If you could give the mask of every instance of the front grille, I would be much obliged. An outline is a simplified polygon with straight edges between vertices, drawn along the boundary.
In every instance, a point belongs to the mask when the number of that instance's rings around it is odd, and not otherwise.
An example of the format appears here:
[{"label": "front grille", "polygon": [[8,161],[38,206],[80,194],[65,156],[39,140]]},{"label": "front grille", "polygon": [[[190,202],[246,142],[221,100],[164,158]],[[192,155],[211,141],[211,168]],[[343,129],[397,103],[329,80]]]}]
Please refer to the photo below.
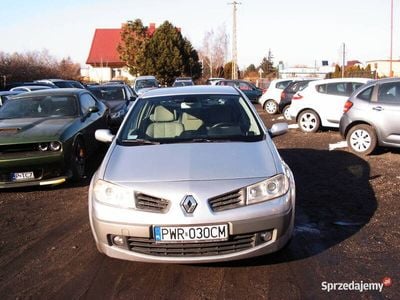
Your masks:
[{"label": "front grille", "polygon": [[35,143],[30,143],[28,144],[21,144],[5,145],[1,145],[0,148],[0,154],[14,153],[27,152],[38,151],[38,145]]},{"label": "front grille", "polygon": [[230,236],[228,240],[224,241],[198,242],[172,243],[158,243],[153,239],[134,237],[129,237],[127,238],[129,250],[134,252],[156,256],[179,257],[186,257],[207,256],[228,254],[241,251],[255,247],[256,243],[256,234],[251,233],[249,234],[245,234]]},{"label": "front grille", "polygon": [[138,209],[150,211],[155,212],[165,212],[168,207],[169,203],[169,201],[161,198],[155,197],[141,193],[136,193],[135,196],[136,208]]},{"label": "front grille", "polygon": [[221,211],[236,208],[244,205],[244,200],[245,198],[243,189],[239,189],[241,190],[238,190],[221,195],[214,197],[209,199],[209,203],[213,211]]}]

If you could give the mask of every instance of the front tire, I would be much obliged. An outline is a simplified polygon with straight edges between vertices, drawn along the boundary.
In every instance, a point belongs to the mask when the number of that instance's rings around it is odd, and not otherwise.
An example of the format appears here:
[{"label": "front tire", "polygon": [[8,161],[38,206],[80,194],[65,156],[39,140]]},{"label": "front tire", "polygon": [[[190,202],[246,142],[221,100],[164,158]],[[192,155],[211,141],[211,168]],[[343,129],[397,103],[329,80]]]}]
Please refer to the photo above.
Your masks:
[{"label": "front tire", "polygon": [[368,155],[373,152],[377,145],[377,136],[375,130],[371,126],[364,124],[360,124],[362,125],[357,125],[350,129],[346,137],[347,142],[348,146],[353,153],[360,155]]},{"label": "front tire", "polygon": [[81,138],[77,138],[71,154],[71,163],[72,179],[73,181],[77,181],[82,179],[85,177],[86,167],[86,149],[84,145],[83,141]]},{"label": "front tire", "polygon": [[298,124],[301,131],[308,133],[313,133],[317,132],[320,126],[320,119],[318,115],[315,111],[311,110],[306,110],[302,112],[301,112],[298,118]]},{"label": "front tire", "polygon": [[273,100],[267,100],[265,104],[264,105],[264,109],[268,114],[272,115],[277,113],[279,108],[277,103]]}]

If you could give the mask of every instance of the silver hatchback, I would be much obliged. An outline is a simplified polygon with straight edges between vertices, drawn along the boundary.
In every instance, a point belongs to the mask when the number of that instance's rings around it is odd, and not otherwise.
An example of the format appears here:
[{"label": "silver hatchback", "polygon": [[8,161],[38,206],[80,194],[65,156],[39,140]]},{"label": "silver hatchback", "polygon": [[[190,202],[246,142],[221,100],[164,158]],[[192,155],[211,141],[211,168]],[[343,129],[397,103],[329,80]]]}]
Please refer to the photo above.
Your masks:
[{"label": "silver hatchback", "polygon": [[340,121],[340,125],[339,129],[341,134],[347,141],[348,145],[352,152],[363,155],[368,155],[378,146],[400,147],[400,78],[391,78],[389,79],[384,79],[371,82],[363,86],[353,94],[349,100],[345,103],[344,113]]},{"label": "silver hatchback", "polygon": [[291,237],[294,223],[295,201],[295,185],[292,172],[279,155],[270,137],[287,132],[287,124],[276,124],[268,131],[245,95],[235,88],[215,86],[195,86],[188,87],[157,89],[143,94],[133,105],[115,137],[107,130],[96,131],[96,139],[112,143],[100,167],[92,179],[89,194],[89,211],[91,227],[98,250],[111,257],[136,261],[170,263],[197,263],[227,261],[262,255],[281,249]]}]

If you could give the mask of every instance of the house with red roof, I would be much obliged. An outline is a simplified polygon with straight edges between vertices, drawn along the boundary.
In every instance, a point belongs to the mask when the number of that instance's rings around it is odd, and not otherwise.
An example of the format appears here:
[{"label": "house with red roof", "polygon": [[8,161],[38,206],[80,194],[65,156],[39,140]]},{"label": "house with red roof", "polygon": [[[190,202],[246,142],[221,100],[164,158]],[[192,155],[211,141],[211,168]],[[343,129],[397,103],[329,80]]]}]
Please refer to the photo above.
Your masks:
[{"label": "house with red roof", "polygon": [[[89,67],[87,73],[90,81],[102,82],[114,79],[121,79],[125,78],[132,81],[134,78],[128,71],[126,65],[120,58],[117,49],[118,46],[121,41],[121,28],[117,29],[96,29],[94,35],[88,57],[86,63]],[[156,31],[155,23],[150,23],[148,31],[151,35]]]}]

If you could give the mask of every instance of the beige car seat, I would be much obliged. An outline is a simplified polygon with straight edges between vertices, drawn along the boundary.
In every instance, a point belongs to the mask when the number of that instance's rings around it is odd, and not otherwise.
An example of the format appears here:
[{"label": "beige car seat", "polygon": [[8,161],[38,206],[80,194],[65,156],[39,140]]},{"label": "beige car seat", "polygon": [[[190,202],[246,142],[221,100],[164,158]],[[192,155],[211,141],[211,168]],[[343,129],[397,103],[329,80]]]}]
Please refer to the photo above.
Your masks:
[{"label": "beige car seat", "polygon": [[154,138],[173,138],[180,135],[183,131],[183,125],[175,120],[174,114],[164,107],[162,106],[156,106],[153,115],[151,115],[150,120],[153,122],[147,127],[146,132],[147,135]]}]

